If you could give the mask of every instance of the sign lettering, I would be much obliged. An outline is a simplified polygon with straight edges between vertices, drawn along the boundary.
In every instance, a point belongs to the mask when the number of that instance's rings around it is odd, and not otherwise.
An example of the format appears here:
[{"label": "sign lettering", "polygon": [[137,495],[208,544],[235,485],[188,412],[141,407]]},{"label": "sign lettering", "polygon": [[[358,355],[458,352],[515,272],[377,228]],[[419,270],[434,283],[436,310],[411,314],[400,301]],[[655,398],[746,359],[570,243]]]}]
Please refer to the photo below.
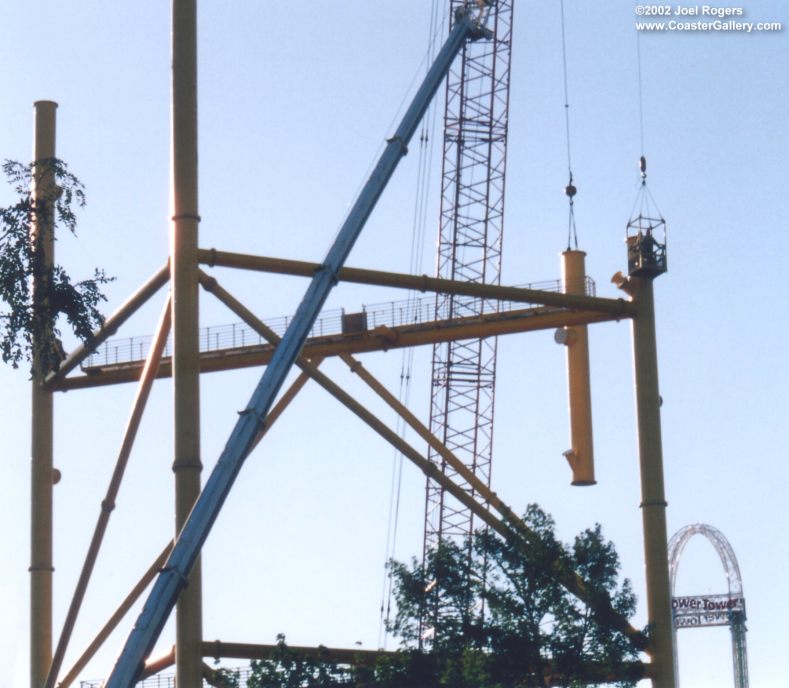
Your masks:
[{"label": "sign lettering", "polygon": [[676,597],[672,598],[672,609],[674,620],[675,628],[727,625],[731,622],[732,613],[740,613],[745,614],[745,605],[743,596],[715,595],[697,596]]}]

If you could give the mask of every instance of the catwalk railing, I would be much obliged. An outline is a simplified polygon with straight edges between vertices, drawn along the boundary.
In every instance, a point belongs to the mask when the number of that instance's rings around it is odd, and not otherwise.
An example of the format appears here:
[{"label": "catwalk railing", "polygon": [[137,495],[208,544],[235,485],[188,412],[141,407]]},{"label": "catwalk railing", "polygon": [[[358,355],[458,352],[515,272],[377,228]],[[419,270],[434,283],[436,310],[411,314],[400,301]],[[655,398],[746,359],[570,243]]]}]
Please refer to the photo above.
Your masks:
[{"label": "catwalk railing", "polygon": [[[381,326],[391,327],[442,320],[451,321],[450,312],[436,312],[436,299],[433,294],[404,300],[361,306],[363,329],[369,330]],[[146,360],[153,338],[149,335],[111,339],[98,348],[82,365],[83,370]],[[266,340],[251,328],[241,322],[231,324],[205,327],[200,330],[200,352],[240,349],[267,344]],[[324,337],[347,332],[348,324],[354,314],[344,309],[325,310],[316,321],[309,337]],[[523,308],[525,304],[521,302],[492,301],[485,304],[484,312],[505,312]],[[541,291],[560,292],[568,290],[560,279],[520,286]],[[266,324],[279,335],[283,334],[289,325],[292,315],[265,319]],[[595,283],[588,276],[585,280],[585,293],[589,296],[595,296]],[[452,315],[457,318],[470,315],[463,310],[455,308]],[[172,341],[168,341],[163,355],[168,358],[172,352]]]},{"label": "catwalk railing", "polygon": [[[136,683],[136,688],[175,688],[175,674],[159,674]],[[248,684],[248,680],[252,674],[252,670],[248,667],[241,668],[226,670],[229,680],[226,685],[236,688],[247,688]],[[80,681],[80,688],[101,688],[104,684],[104,680]],[[218,684],[213,684],[203,679],[202,688],[214,688]]]}]

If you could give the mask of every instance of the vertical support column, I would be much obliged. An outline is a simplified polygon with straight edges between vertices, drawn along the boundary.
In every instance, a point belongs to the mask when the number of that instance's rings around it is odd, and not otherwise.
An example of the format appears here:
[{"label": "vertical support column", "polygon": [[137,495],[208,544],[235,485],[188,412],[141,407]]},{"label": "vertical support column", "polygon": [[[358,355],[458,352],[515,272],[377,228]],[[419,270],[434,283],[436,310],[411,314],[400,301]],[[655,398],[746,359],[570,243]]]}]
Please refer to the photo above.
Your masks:
[{"label": "vertical support column", "polygon": [[53,487],[55,475],[53,464],[53,393],[41,387],[51,361],[53,324],[47,308],[49,285],[54,258],[54,217],[52,205],[58,192],[53,171],[46,161],[55,158],[56,122],[56,102],[39,101],[34,104],[34,127],[33,212],[30,238],[33,248],[33,279],[32,295],[34,316],[32,342],[31,530],[30,665],[31,688],[41,688],[45,683],[52,657],[53,507]]},{"label": "vertical support column", "polygon": [[[174,438],[175,528],[179,532],[200,492],[201,459],[200,450],[198,267],[197,256],[199,216],[198,210],[197,107],[197,13],[196,0],[172,0],[172,178],[171,269],[174,397]],[[202,599],[200,563],[198,558],[191,572],[188,584],[180,596],[176,612],[176,680],[179,688],[199,688],[202,684]]]},{"label": "vertical support column", "polygon": [[732,640],[734,679],[735,688],[749,688],[749,681],[747,659],[745,613],[742,611],[734,611],[730,613],[730,618],[729,622]]},{"label": "vertical support column", "polygon": [[628,288],[639,311],[633,321],[633,337],[635,388],[642,500],[641,504],[644,538],[647,597],[651,652],[654,670],[653,687],[658,688],[677,688],[674,663],[674,642],[667,544],[666,511],[667,503],[665,497],[662,449],[653,286],[651,277],[630,277]]}]

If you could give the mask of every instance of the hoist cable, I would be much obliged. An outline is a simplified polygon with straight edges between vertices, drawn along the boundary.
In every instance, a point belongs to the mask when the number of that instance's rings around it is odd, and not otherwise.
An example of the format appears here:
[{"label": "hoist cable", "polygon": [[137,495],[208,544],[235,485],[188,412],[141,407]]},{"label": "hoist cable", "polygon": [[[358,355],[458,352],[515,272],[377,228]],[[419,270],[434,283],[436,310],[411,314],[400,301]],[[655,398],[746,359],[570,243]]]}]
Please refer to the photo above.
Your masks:
[{"label": "hoist cable", "polygon": [[570,135],[569,98],[568,75],[565,21],[564,0],[561,0],[560,4],[561,18],[562,51],[563,65],[564,97],[566,140],[568,169],[570,176],[572,182],[572,169],[571,154]]},{"label": "hoist cable", "polygon": [[563,67],[565,126],[568,172],[569,179],[565,191],[569,201],[568,225],[567,248],[569,251],[573,245],[577,249],[578,243],[574,212],[574,196],[578,192],[573,182],[570,127],[568,74],[564,0],[561,0],[560,5],[561,21],[562,55]]},{"label": "hoist cable", "polygon": [[[640,32],[636,32],[637,61],[638,83],[639,118],[640,134],[640,146],[641,156],[643,159],[645,155],[644,134],[644,117],[643,98],[642,75],[642,64],[640,42]],[[645,169],[642,173],[645,182]]]},{"label": "hoist cable", "polygon": [[644,97],[643,90],[643,80],[642,57],[640,42],[640,33],[636,32],[637,73],[639,120],[640,156],[639,162],[640,184],[631,214],[631,218],[636,218],[636,213],[643,218],[651,218],[655,220],[664,221],[661,213],[647,184],[647,163],[645,155]]},{"label": "hoist cable", "polygon": [[[423,120],[419,140],[419,156],[417,166],[417,178],[413,213],[409,268],[410,274],[419,274],[422,268],[429,202],[432,165],[432,141],[436,123],[436,109],[432,103]],[[380,610],[378,647],[386,649],[393,593],[393,583],[389,563],[394,557],[398,532],[403,470],[403,454],[395,449],[392,465],[384,569]],[[443,29],[445,21],[440,21],[439,0],[434,0],[431,7],[427,54],[425,64],[430,65],[439,44],[439,34]],[[405,348],[402,353],[400,379],[399,400],[405,407],[409,407],[411,374],[414,360],[413,348]],[[402,437],[406,431],[405,421],[398,414],[396,424],[396,433]],[[411,291],[408,296],[408,310],[415,307],[417,296]]]},{"label": "hoist cable", "polygon": [[[399,511],[402,482],[403,457],[401,452],[395,450],[393,459],[389,501],[389,514],[386,539],[386,552],[380,609],[379,632],[378,646],[385,649],[388,635],[388,628],[390,617],[392,589],[389,562],[393,557],[399,520]],[[401,369],[399,397],[407,406],[410,388],[410,373],[404,374],[405,370]],[[402,436],[404,432],[404,421],[399,417],[396,429],[397,434]]]},{"label": "hoist cable", "polygon": [[646,184],[646,180],[642,178],[642,182],[639,187],[631,212],[630,217],[635,218],[637,214],[643,217],[651,217],[657,220],[664,220],[662,214],[649,188]]}]

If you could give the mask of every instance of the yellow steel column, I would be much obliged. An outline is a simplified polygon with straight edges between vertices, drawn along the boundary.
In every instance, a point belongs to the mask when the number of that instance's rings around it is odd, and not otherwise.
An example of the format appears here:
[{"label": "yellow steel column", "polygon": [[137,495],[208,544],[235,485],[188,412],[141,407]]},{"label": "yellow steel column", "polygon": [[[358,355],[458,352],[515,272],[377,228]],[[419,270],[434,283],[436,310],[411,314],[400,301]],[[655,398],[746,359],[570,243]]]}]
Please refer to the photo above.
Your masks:
[{"label": "yellow steel column", "polygon": [[667,545],[666,510],[667,505],[664,486],[656,339],[652,277],[630,277],[627,290],[633,294],[638,313],[633,320],[633,337],[635,388],[642,500],[641,504],[643,524],[648,613],[650,629],[650,645],[654,670],[653,687],[658,688],[675,688],[676,680],[673,659],[674,653]]},{"label": "yellow steel column", "polygon": [[53,394],[41,386],[47,374],[52,348],[52,321],[47,312],[49,282],[54,258],[54,236],[52,204],[58,194],[53,171],[46,161],[55,158],[55,125],[57,104],[48,100],[34,103],[35,113],[33,188],[34,210],[32,220],[31,239],[34,249],[33,311],[34,315],[32,350],[31,527],[30,668],[31,688],[41,688],[45,683],[52,656],[52,592],[53,560],[53,486],[56,474],[53,467]]},{"label": "yellow steel column", "polygon": [[[200,448],[198,269],[197,258],[198,230],[197,91],[197,13],[196,0],[172,0],[172,184],[171,263],[174,401],[174,435],[175,519],[176,532],[180,531],[200,491],[201,458]],[[176,680],[179,688],[199,688],[202,684],[202,612],[200,563],[198,559],[190,575],[189,583],[180,597],[176,610]]]},{"label": "yellow steel column", "polygon": [[[557,342],[564,344],[567,350],[567,367],[571,446],[564,454],[572,470],[572,484],[578,486],[596,485],[594,466],[588,329],[586,325],[573,325],[558,329],[555,337]],[[563,292],[569,294],[586,295],[585,251],[567,249],[562,255]]]}]

